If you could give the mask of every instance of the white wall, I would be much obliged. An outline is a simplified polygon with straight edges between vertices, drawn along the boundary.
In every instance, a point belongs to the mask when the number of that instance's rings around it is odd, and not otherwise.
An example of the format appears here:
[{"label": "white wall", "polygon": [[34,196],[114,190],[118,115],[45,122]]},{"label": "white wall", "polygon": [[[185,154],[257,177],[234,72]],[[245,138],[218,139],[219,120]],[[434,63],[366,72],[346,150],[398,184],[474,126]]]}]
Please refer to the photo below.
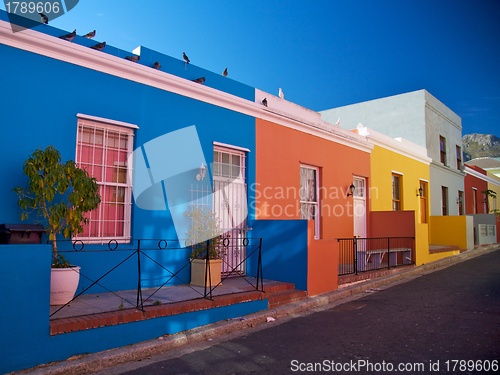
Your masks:
[{"label": "white wall", "polygon": [[365,126],[393,138],[402,137],[422,147],[426,147],[425,126],[425,89],[413,92],[407,93],[374,100],[331,109],[319,112],[323,119],[328,122],[335,124],[340,117],[340,126],[347,129],[355,129],[360,122]]}]

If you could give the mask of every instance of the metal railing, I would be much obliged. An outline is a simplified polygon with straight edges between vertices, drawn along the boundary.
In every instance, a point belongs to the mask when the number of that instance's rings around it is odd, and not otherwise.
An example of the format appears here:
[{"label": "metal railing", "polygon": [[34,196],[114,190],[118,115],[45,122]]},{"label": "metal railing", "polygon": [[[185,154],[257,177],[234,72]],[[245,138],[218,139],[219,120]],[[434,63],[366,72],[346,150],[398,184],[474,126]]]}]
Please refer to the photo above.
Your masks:
[{"label": "metal railing", "polygon": [[391,237],[369,238],[355,238],[341,238],[337,239],[339,246],[339,262],[338,275],[356,274],[363,272],[414,264],[415,256],[415,241],[414,237]]},{"label": "metal railing", "polygon": [[[166,287],[185,285],[197,296],[190,299],[203,298],[212,299],[214,290],[221,285],[223,281],[230,277],[238,277],[244,279],[253,289],[264,292],[262,269],[262,239],[248,238],[240,238],[241,245],[246,247],[245,257],[240,258],[236,264],[229,264],[223,260],[225,270],[219,283],[213,286],[210,274],[210,259],[206,250],[206,269],[203,291],[190,284],[190,269],[191,261],[190,257],[191,249],[180,245],[181,241],[171,241],[163,239],[146,239],[132,240],[126,244],[119,243],[115,240],[111,240],[105,245],[86,244],[78,240],[71,242],[72,248],[58,251],[66,255],[73,253],[73,257],[81,257],[92,256],[91,262],[95,265],[95,269],[86,271],[80,270],[80,283],[85,285],[74,297],[71,301],[61,306],[51,313],[51,317],[84,294],[89,294],[92,288],[98,288],[102,291],[114,294],[129,306],[144,311],[144,306],[150,304],[153,296]],[[120,280],[126,277],[125,288],[107,285],[105,281],[110,274],[115,274],[115,280]],[[246,261],[250,261],[254,264],[252,268],[254,276],[248,276],[240,272],[241,267]],[[130,278],[131,272],[135,273],[136,287],[132,288],[134,282]],[[135,301],[131,301],[129,296],[131,290],[135,292]],[[222,246],[235,246],[229,241],[223,241]],[[206,241],[207,250],[210,242]],[[156,286],[152,287],[153,282]]]}]

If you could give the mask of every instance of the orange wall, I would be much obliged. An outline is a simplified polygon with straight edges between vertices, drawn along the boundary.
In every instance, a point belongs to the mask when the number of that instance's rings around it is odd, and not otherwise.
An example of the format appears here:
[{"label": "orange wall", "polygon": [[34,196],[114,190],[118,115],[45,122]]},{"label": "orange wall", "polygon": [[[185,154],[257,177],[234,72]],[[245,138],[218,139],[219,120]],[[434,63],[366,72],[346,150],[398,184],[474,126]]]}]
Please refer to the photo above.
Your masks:
[{"label": "orange wall", "polygon": [[308,221],[308,266],[307,289],[309,297],[332,291],[338,289],[338,276],[339,248],[338,241],[334,239],[324,240],[314,240],[314,225],[313,221]]},{"label": "orange wall", "polygon": [[370,213],[371,219],[371,236],[376,237],[415,237],[415,211],[379,211]]},{"label": "orange wall", "polygon": [[256,183],[254,187],[256,219],[300,219],[299,203],[300,173],[300,164],[306,164],[320,168],[321,203],[321,238],[353,237],[353,226],[352,197],[346,197],[346,190],[351,183],[353,175],[366,177],[368,186],[370,182],[370,153],[356,149],[263,120],[256,119]]}]

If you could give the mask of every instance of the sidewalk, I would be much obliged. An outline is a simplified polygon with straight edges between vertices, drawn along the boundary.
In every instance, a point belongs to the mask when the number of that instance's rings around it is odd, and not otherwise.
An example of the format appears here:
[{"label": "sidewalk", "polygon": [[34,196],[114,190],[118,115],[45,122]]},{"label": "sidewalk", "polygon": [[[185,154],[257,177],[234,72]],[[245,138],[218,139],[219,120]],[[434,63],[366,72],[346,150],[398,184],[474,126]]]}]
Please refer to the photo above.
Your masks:
[{"label": "sidewalk", "polygon": [[500,245],[496,244],[468,251],[461,254],[417,267],[405,269],[398,272],[377,278],[351,284],[347,284],[335,291],[315,297],[281,306],[274,309],[227,321],[223,321],[184,332],[129,346],[88,355],[81,356],[64,361],[37,367],[37,368],[21,371],[15,374],[80,374],[96,372],[129,361],[135,361],[190,344],[206,340],[240,330],[259,327],[267,324],[267,318],[272,317],[277,321],[273,324],[286,321],[298,315],[305,314],[311,311],[326,309],[344,303],[348,299],[356,298],[356,295],[362,296],[366,292],[385,286],[390,286],[408,281],[417,277],[437,271],[478,256],[500,249]]}]

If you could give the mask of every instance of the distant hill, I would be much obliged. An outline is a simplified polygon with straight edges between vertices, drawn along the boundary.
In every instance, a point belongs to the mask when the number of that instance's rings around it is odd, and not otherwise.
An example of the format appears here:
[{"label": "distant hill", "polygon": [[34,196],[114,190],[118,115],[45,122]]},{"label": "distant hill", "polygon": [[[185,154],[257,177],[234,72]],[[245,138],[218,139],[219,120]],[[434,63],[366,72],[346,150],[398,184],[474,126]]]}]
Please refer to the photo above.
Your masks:
[{"label": "distant hill", "polygon": [[463,144],[464,162],[475,158],[482,157],[500,157],[500,139],[494,135],[490,134],[469,134],[462,136]]}]

